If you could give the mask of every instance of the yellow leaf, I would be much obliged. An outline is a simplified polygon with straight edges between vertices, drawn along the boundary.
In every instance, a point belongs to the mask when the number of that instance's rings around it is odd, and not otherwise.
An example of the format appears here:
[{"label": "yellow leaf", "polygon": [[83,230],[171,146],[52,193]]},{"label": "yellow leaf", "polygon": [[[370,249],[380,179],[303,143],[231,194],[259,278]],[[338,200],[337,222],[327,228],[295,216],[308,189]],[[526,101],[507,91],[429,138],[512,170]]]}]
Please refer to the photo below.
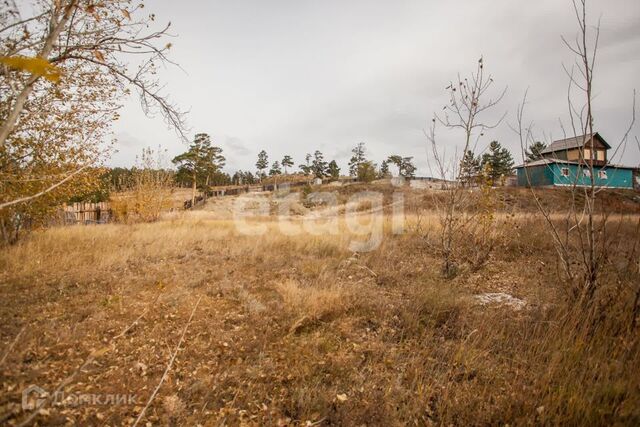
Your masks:
[{"label": "yellow leaf", "polygon": [[93,350],[91,354],[90,355],[91,357],[96,358],[100,357],[105,354],[110,350],[110,346],[106,346],[100,349],[94,350]]},{"label": "yellow leaf", "polygon": [[129,13],[126,9],[122,9],[122,12],[126,18],[130,20],[131,18],[130,14]]},{"label": "yellow leaf", "polygon": [[0,57],[0,63],[15,69],[28,72],[36,76],[41,76],[53,82],[57,82],[60,80],[61,72],[57,67],[45,59],[40,57],[34,57],[34,58],[18,56],[12,57]]}]

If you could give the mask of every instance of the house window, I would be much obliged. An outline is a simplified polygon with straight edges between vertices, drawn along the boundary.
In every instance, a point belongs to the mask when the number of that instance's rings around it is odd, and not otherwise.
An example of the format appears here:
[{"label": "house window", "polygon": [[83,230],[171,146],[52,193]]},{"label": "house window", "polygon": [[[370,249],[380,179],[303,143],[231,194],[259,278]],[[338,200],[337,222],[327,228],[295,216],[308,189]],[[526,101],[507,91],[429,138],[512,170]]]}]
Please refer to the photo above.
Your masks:
[{"label": "house window", "polygon": [[561,175],[567,177],[569,176],[569,168],[561,168]]},{"label": "house window", "polygon": [[605,170],[600,170],[598,174],[600,179],[606,180],[608,178],[607,175],[607,171]]}]

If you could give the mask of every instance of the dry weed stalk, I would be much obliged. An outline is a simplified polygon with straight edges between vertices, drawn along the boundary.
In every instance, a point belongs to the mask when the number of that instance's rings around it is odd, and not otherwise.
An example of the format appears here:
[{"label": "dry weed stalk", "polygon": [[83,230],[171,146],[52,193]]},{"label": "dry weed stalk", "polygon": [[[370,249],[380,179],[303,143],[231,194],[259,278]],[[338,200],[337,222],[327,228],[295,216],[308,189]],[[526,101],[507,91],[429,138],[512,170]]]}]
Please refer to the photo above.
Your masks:
[{"label": "dry weed stalk", "polygon": [[23,326],[14,339],[8,347],[5,353],[0,361],[0,367],[4,363],[10,353],[24,331],[28,325],[24,325],[26,326]]},{"label": "dry weed stalk", "polygon": [[482,117],[502,100],[506,91],[506,87],[495,99],[491,98],[485,101],[494,82],[491,76],[485,76],[483,58],[479,59],[475,72],[468,78],[462,78],[459,74],[456,82],[451,82],[447,88],[450,100],[444,109],[444,117],[435,114],[428,132],[425,132],[433,155],[435,172],[443,179],[442,189],[446,195],[443,199],[433,196],[433,203],[439,215],[441,226],[438,248],[442,258],[442,272],[445,277],[454,277],[457,270],[457,261],[455,242],[459,234],[467,229],[474,219],[468,212],[471,203],[471,194],[459,181],[470,181],[470,177],[460,180],[460,159],[456,149],[452,158],[448,160],[446,150],[437,146],[436,124],[439,123],[449,130],[460,129],[464,132],[463,154],[470,150],[473,142],[475,146],[486,130],[495,128],[503,121],[504,115],[493,124],[483,122]]},{"label": "dry weed stalk", "polygon": [[[594,144],[593,79],[600,32],[599,24],[594,28],[593,46],[589,46],[590,32],[588,28],[586,0],[573,1],[573,5],[579,29],[578,35],[573,43],[563,38],[563,42],[578,58],[571,71],[564,68],[569,78],[567,98],[572,137],[582,139],[580,147],[588,147],[589,155],[586,159],[581,149],[577,172],[570,187],[571,204],[560,224],[554,220],[550,211],[542,205],[539,196],[531,184],[531,179],[528,169],[524,168],[525,177],[538,210],[544,218],[551,235],[566,280],[569,284],[568,295],[571,301],[578,302],[582,308],[589,310],[591,322],[595,322],[603,316],[606,307],[594,305],[596,293],[601,286],[600,276],[608,260],[615,255],[611,252],[618,237],[624,214],[620,214],[617,222],[612,221],[611,213],[603,203],[598,203],[598,194],[604,189],[596,183],[597,164],[596,152]],[[525,124],[524,113],[527,97],[526,92],[522,102],[517,108],[516,126],[511,126],[518,136],[523,153],[534,141],[532,123]],[[621,150],[624,150],[635,120],[635,92],[634,90],[631,123],[619,142],[615,147],[613,157]],[[572,89],[577,89],[584,96],[583,105],[578,108],[572,98]],[[579,178],[581,173],[588,178],[587,185],[580,185]],[[609,158],[603,169],[611,163]],[[568,133],[563,129],[566,139]]]},{"label": "dry weed stalk", "polygon": [[133,427],[137,426],[138,424],[144,416],[147,410],[156,396],[159,390],[167,376],[174,362],[181,345],[183,341],[189,326],[190,325],[196,310],[202,298],[201,295],[196,302],[186,323],[179,340],[176,346],[159,382],[146,404],[142,409],[140,413],[133,424]]}]

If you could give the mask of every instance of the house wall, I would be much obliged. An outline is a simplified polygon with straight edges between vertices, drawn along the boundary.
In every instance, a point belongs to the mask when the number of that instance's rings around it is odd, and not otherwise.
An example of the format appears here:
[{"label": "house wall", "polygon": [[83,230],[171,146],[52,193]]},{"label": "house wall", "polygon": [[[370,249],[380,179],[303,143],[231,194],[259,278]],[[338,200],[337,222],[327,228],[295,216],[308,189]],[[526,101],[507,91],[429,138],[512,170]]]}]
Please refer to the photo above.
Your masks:
[{"label": "house wall", "polygon": [[[586,168],[571,164],[567,164],[553,163],[555,164],[535,166],[526,168],[532,186],[569,186],[573,185],[584,186],[591,186],[591,179],[582,172]],[[607,175],[606,179],[600,178],[599,171],[604,168],[598,167],[594,167],[595,180],[595,184],[602,187],[621,188],[633,188],[634,183],[633,178],[633,171],[630,169],[623,169],[612,167],[606,167],[605,169]],[[517,182],[518,186],[528,186],[529,184],[524,168],[521,167],[517,169]],[[562,176],[562,168],[567,168],[569,171],[569,176]]]},{"label": "house wall", "polygon": [[[606,151],[603,149],[595,149],[594,152],[594,160],[596,161],[600,161],[605,162],[606,160]],[[584,155],[583,159],[587,164],[591,159],[591,149],[589,148],[585,148],[584,150],[583,157]]]},{"label": "house wall", "polygon": [[580,150],[578,149],[571,149],[573,150],[568,150],[566,153],[566,159],[572,161],[577,161],[581,160]]},{"label": "house wall", "polygon": [[517,186],[529,186],[529,182],[531,186],[540,186],[553,185],[553,171],[546,165],[541,165],[539,166],[528,167],[525,172],[525,168],[521,167],[517,169]]},{"label": "house wall", "polygon": [[[583,153],[581,149],[573,149],[566,151],[566,160],[573,161],[583,161],[587,163],[591,160],[591,151],[589,148],[585,148]],[[603,149],[595,149],[595,154],[594,161],[605,162],[606,160],[606,151]]]},{"label": "house wall", "polygon": [[[548,158],[572,161],[589,161],[591,157],[591,139],[585,143],[584,147],[565,149],[550,153],[546,153],[544,157]],[[595,154],[594,158],[594,162],[600,166],[605,164],[607,160],[607,147],[598,135],[593,141],[593,145]]]},{"label": "house wall", "polygon": [[[547,166],[552,171],[553,185],[566,186],[576,185],[583,186],[591,186],[591,178],[583,173],[589,169],[577,165],[569,164],[552,164]],[[617,188],[633,188],[633,171],[630,169],[623,169],[612,167],[594,167],[595,183],[597,186]],[[601,178],[599,172],[603,169],[606,170],[607,178]],[[569,169],[569,176],[563,176],[562,171],[563,167]]]}]

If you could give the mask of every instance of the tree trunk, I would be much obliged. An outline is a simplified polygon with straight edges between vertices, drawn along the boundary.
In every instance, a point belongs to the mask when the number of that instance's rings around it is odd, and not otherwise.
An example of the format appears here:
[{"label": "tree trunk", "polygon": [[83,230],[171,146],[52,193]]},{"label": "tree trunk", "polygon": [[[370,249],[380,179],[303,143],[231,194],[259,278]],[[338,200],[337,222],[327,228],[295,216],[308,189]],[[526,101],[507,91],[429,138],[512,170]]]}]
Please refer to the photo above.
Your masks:
[{"label": "tree trunk", "polygon": [[195,206],[196,192],[197,181],[196,183],[196,175],[194,172],[192,182],[192,202],[191,206],[192,210]]}]

